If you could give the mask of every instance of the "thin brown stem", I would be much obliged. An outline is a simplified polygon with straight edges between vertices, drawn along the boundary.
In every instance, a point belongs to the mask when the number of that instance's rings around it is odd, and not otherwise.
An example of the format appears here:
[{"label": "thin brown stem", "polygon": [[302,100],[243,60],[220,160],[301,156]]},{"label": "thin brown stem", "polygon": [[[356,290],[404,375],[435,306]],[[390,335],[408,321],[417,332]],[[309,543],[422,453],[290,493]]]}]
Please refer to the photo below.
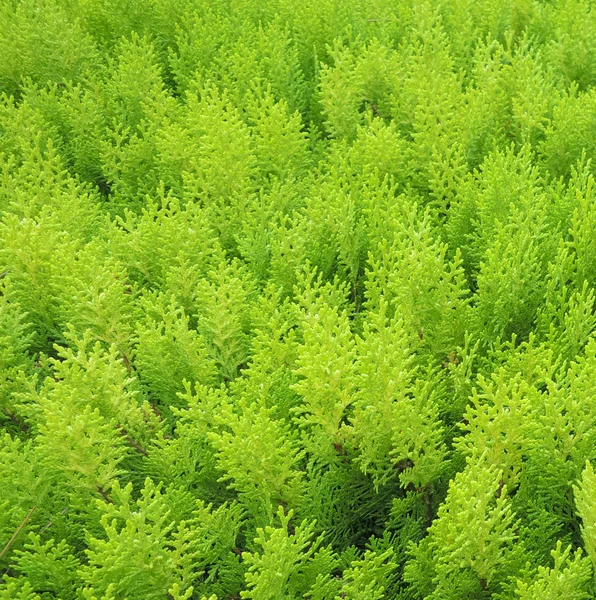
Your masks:
[{"label": "thin brown stem", "polygon": [[29,426],[19,417],[13,413],[8,409],[4,407],[3,411],[11,421],[25,433],[29,433]]},{"label": "thin brown stem", "polygon": [[105,501],[111,504],[114,504],[113,500],[110,497],[104,489],[100,486],[98,486],[97,489],[100,494],[101,494]]},{"label": "thin brown stem", "polygon": [[4,547],[0,553],[0,559],[7,553],[11,546],[14,542],[33,514],[37,507],[38,506],[33,506],[33,507],[26,516],[21,523],[8,542]]},{"label": "thin brown stem", "polygon": [[149,456],[147,450],[140,445],[135,439],[130,436],[124,427],[120,427],[121,434],[125,437],[129,444],[139,452],[145,456]]}]

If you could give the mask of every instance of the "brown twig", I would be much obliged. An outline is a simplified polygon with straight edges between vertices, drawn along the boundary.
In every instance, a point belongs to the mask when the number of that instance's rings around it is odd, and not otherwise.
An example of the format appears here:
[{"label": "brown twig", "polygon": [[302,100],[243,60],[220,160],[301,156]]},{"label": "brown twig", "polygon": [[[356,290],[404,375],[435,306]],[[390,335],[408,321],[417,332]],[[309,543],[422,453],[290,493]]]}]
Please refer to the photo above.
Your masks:
[{"label": "brown twig", "polygon": [[26,422],[25,422],[19,417],[13,413],[8,409],[4,406],[3,411],[11,421],[25,433],[29,433],[29,427]]},{"label": "brown twig", "polygon": [[97,489],[98,491],[102,496],[105,500],[107,502],[111,504],[114,504],[113,500],[110,497],[104,489],[100,486],[98,486]]},{"label": "brown twig", "polygon": [[505,485],[504,479],[502,477],[499,482],[498,488],[497,491],[497,498],[500,498],[502,494],[503,489]]},{"label": "brown twig", "polygon": [[135,448],[139,452],[145,456],[148,456],[148,451],[132,438],[123,426],[119,426],[120,433],[124,436],[131,446]]},{"label": "brown twig", "polygon": [[26,516],[3,549],[0,553],[0,559],[6,554],[11,546],[14,542],[33,514],[37,507],[38,506],[33,506],[33,507]]},{"label": "brown twig", "polygon": [[131,373],[131,367],[130,362],[126,354],[124,353],[122,353],[122,360],[129,373]]}]

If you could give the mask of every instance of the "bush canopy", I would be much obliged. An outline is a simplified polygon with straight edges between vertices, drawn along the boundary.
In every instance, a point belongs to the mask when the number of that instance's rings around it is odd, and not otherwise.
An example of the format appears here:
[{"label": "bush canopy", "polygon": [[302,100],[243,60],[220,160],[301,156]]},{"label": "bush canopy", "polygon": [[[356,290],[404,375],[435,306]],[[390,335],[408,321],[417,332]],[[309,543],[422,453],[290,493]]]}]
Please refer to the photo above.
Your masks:
[{"label": "bush canopy", "polygon": [[596,597],[596,280],[596,4],[588,0],[2,0],[0,15],[0,600],[383,600],[578,600]]}]

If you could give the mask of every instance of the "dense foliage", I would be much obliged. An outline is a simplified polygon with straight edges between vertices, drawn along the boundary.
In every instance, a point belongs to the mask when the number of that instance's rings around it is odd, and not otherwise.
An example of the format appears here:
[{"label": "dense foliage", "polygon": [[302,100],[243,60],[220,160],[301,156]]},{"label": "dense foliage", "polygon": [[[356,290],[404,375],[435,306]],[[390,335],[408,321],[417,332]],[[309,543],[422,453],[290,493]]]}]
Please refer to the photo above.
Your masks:
[{"label": "dense foliage", "polygon": [[543,600],[596,598],[596,159],[596,8],[591,0],[4,0],[0,5],[0,573],[0,600],[299,599],[496,599]]}]

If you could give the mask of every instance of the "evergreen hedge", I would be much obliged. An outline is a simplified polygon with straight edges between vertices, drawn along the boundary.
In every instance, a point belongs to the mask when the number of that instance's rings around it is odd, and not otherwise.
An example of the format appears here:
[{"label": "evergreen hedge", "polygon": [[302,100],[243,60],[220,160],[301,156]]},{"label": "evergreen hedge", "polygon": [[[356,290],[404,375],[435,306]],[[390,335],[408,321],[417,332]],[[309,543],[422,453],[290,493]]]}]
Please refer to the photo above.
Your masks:
[{"label": "evergreen hedge", "polygon": [[596,598],[596,15],[590,0],[6,0],[0,4],[0,597],[4,600],[291,600],[463,599],[574,600]]}]

